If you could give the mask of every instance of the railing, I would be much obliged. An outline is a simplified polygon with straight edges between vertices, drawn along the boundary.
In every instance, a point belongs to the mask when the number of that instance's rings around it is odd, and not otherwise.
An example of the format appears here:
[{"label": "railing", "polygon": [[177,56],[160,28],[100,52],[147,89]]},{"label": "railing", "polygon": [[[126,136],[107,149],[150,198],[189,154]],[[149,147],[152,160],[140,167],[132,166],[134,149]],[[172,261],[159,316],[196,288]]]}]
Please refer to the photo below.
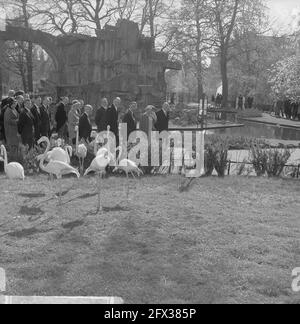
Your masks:
[{"label": "railing", "polygon": [[[230,175],[231,170],[231,166],[232,164],[249,165],[254,166],[254,164],[250,162],[238,162],[229,160],[228,163],[228,175]],[[297,179],[299,179],[300,175],[300,164],[296,165],[285,165],[284,168],[288,168],[289,167],[297,169],[296,176]]]},{"label": "railing", "polygon": [[238,112],[235,110],[230,110],[214,108],[210,108],[212,109],[208,109],[207,113],[209,114],[207,115],[213,115],[213,120],[225,120],[225,121],[229,120],[228,115],[231,116],[233,116],[233,121],[236,122],[237,122],[237,116]]}]

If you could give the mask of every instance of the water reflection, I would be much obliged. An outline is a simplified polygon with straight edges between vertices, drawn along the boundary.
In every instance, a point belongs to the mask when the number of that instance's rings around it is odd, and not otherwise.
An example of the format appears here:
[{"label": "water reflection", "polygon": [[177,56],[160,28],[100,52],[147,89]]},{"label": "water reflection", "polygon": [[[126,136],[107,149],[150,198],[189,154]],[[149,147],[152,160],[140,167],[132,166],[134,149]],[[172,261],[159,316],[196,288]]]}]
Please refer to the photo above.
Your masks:
[{"label": "water reflection", "polygon": [[250,137],[270,139],[285,140],[293,140],[300,141],[300,128],[299,130],[292,128],[282,127],[263,124],[246,121],[242,123],[245,124],[245,127],[238,128],[234,128],[222,129],[214,131],[214,134],[233,136],[237,136]]}]

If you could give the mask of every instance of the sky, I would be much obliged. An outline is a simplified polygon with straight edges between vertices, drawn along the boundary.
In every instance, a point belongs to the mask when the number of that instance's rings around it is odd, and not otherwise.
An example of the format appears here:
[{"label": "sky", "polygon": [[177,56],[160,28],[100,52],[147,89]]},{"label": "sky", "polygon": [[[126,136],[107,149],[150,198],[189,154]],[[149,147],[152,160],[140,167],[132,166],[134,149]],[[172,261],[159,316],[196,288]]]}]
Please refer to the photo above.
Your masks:
[{"label": "sky", "polygon": [[270,9],[271,18],[274,23],[275,27],[279,27],[288,28],[290,27],[293,21],[293,13],[300,12],[300,5],[299,0],[266,0],[267,4]]},{"label": "sky", "polygon": [[[293,12],[298,12],[300,13],[300,4],[299,0],[265,0],[270,10],[271,21],[273,22],[274,29],[279,29],[277,30],[283,29],[287,31],[290,30],[292,24],[293,18]],[[5,17],[5,12],[2,7],[1,9],[0,7],[0,20],[2,18],[1,17]],[[1,29],[1,25],[0,23],[0,27]],[[300,19],[300,14],[299,16]]]}]

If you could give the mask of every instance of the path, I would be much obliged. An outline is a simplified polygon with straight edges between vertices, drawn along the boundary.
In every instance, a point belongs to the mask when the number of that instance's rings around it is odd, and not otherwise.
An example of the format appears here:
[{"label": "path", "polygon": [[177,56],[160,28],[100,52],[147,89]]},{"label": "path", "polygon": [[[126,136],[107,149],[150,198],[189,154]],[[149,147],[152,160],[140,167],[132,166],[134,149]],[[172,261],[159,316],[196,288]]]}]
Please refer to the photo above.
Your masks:
[{"label": "path", "polygon": [[245,120],[255,122],[268,124],[277,126],[295,128],[300,130],[300,121],[286,120],[288,119],[279,118],[272,116],[269,114],[264,113],[262,117],[252,118],[245,118],[241,120]]}]

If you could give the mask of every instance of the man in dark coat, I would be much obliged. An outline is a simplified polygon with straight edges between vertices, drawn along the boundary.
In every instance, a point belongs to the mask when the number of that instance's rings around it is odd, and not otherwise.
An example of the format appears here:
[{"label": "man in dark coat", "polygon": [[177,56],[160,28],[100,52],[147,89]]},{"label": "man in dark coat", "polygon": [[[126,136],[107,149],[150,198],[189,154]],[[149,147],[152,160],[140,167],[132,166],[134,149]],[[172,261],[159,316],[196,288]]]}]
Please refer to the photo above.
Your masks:
[{"label": "man in dark coat", "polygon": [[16,109],[17,105],[17,101],[13,99],[9,99],[11,100],[6,109],[4,119],[4,125],[6,140],[7,147],[9,148],[11,158],[15,162],[18,158],[19,139],[18,132],[18,123],[19,115]]},{"label": "man in dark coat", "polygon": [[110,131],[115,135],[116,139],[117,147],[119,143],[119,123],[118,125],[119,119],[119,109],[121,105],[121,100],[120,98],[116,98],[113,103],[113,104],[107,111],[106,117],[107,125],[108,126],[110,126]]},{"label": "man in dark coat", "polygon": [[164,102],[162,109],[157,112],[156,114],[157,118],[157,123],[156,121],[155,127],[159,132],[168,131],[169,129],[169,119],[170,105],[166,102],[165,104]]},{"label": "man in dark coat", "polygon": [[34,96],[33,99],[33,105],[31,109],[31,112],[34,117],[35,138],[36,143],[41,137],[41,113],[40,108],[42,101],[40,96]]},{"label": "man in dark coat", "polygon": [[57,107],[56,115],[55,116],[56,126],[56,130],[58,134],[58,136],[62,138],[66,137],[66,129],[67,117],[66,106],[67,106],[69,102],[69,98],[65,97],[59,103]]},{"label": "man in dark coat", "polygon": [[24,108],[24,96],[22,95],[18,95],[17,97],[16,95],[17,105],[16,109],[20,115],[20,113],[21,113]]},{"label": "man in dark coat", "polygon": [[105,97],[101,102],[101,107],[97,110],[95,118],[95,122],[97,126],[97,129],[98,133],[102,132],[107,130],[107,115],[106,117],[108,106],[108,101]]},{"label": "man in dark coat", "polygon": [[92,125],[90,121],[90,116],[91,116],[93,111],[93,107],[89,105],[86,105],[84,109],[84,112],[80,118],[79,123],[79,136],[80,140],[84,139],[88,144],[91,140]]},{"label": "man in dark coat", "polygon": [[18,127],[18,131],[21,136],[23,146],[24,145],[28,145],[30,149],[31,148],[33,147],[34,143],[34,129],[34,117],[31,112],[31,110],[32,104],[30,99],[26,99],[24,102],[24,108],[19,117]]},{"label": "man in dark coat", "polygon": [[137,109],[137,104],[136,102],[132,102],[130,105],[128,112],[126,114],[123,119],[123,123],[126,124],[127,124],[127,138],[129,138],[130,134],[135,131],[137,130],[137,124],[136,119],[134,115],[134,113]]},{"label": "man in dark coat", "polygon": [[40,108],[41,118],[41,124],[40,128],[42,138],[43,136],[50,137],[51,128],[50,125],[49,103],[49,101],[47,97],[45,97],[42,104]]}]

